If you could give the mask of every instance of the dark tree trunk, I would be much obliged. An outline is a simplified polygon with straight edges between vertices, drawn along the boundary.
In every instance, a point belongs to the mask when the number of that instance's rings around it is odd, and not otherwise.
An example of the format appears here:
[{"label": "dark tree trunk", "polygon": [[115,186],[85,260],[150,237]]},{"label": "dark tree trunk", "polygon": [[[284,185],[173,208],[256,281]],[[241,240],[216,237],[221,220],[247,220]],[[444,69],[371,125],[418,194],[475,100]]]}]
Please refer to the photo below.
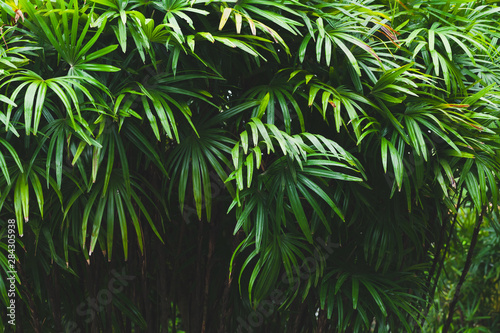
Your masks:
[{"label": "dark tree trunk", "polygon": [[327,314],[325,310],[320,309],[319,313],[318,322],[317,333],[328,333],[327,330],[328,323]]},{"label": "dark tree trunk", "polygon": [[[158,259],[159,261],[159,277],[158,282],[159,286],[158,291],[159,289],[160,309],[160,324],[161,328],[160,333],[168,333],[169,319],[169,311],[170,313],[168,297],[166,265],[167,265],[165,254],[165,250],[166,250],[164,246],[160,246]],[[172,320],[176,320],[173,317]]]},{"label": "dark tree trunk", "polygon": [[16,266],[18,274],[21,280],[24,285],[23,291],[24,295],[28,301],[30,312],[31,325],[35,333],[41,333],[42,329],[40,323],[40,322],[33,297],[34,294],[32,290],[31,285],[24,272],[21,265],[16,261]]}]

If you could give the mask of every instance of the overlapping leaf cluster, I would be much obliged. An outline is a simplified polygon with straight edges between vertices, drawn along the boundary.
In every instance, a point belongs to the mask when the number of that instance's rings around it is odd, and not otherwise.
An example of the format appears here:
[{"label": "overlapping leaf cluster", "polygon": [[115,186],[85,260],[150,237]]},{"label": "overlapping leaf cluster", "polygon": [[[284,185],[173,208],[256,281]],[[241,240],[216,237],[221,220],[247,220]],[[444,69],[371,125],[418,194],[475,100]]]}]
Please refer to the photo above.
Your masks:
[{"label": "overlapping leaf cluster", "polygon": [[[35,282],[19,294],[27,305],[52,297],[39,282],[57,264],[69,287],[85,272],[84,262],[92,264],[98,249],[106,260],[124,263],[129,257],[146,258],[148,254],[163,253],[147,276],[145,259],[135,259],[127,266],[143,274],[144,281],[154,280],[162,265],[173,277],[168,291],[137,286],[149,301],[116,297],[111,305],[125,316],[101,314],[95,328],[118,327],[127,320],[150,332],[166,325],[161,319],[144,320],[149,304],[164,304],[152,295],[160,293],[183,319],[185,331],[237,331],[238,324],[275,290],[284,294],[273,315],[260,324],[261,331],[400,331],[413,331],[419,325],[438,260],[452,225],[457,202],[479,213],[497,210],[499,168],[499,7],[477,1],[428,1],[166,0],[145,2],[137,0],[21,0],[1,2],[0,104],[0,215],[4,219],[16,217],[19,236],[25,237],[22,265]],[[75,318],[76,301],[64,297],[61,304],[38,310],[55,329]],[[230,314],[220,321],[207,315],[211,309]],[[0,279],[2,302],[8,302],[5,285]],[[319,244],[339,244],[331,254]],[[315,257],[316,267],[303,267],[310,257]]]}]

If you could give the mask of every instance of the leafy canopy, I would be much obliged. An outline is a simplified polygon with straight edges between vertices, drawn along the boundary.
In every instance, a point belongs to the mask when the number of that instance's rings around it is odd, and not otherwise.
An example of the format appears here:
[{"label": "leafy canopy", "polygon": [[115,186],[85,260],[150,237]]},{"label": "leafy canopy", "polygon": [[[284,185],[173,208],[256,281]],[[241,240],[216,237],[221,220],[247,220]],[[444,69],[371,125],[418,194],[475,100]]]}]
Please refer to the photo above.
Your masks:
[{"label": "leafy canopy", "polygon": [[[189,332],[234,332],[278,291],[283,296],[273,302],[273,315],[258,325],[264,331],[402,331],[413,331],[430,304],[427,299],[442,251],[454,229],[458,204],[477,214],[498,214],[499,137],[499,6],[482,1],[434,1],[162,0],[158,1],[120,0],[1,0],[0,59],[0,214],[2,225],[15,216],[18,231],[19,287],[17,293],[35,330],[66,329],[74,323],[91,328],[75,310],[81,301],[106,287],[113,267],[126,267],[143,281],[114,296],[107,312],[102,307],[91,327],[97,331],[130,326],[152,332],[179,326]],[[7,248],[2,243],[0,297],[7,306]],[[82,276],[84,287],[75,298],[42,286],[42,282],[70,292]],[[207,313],[224,313],[222,320]],[[7,236],[6,227],[0,234],[3,243]],[[313,269],[305,264],[315,257]]]}]

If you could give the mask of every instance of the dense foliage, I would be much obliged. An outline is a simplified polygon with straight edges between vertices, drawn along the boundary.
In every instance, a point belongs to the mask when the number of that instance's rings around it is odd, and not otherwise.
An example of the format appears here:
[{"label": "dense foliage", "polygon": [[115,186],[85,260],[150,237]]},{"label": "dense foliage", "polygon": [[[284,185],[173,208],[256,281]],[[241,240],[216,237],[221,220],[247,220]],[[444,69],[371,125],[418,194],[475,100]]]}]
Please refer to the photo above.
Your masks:
[{"label": "dense foliage", "polygon": [[[486,1],[256,0],[148,0],[1,0],[0,75],[0,222],[2,226],[0,298],[7,306],[7,222],[15,217],[17,225],[17,329],[40,332],[253,332],[418,332],[429,313],[446,253],[456,229],[458,208],[467,209],[474,220],[471,239],[476,238],[485,217],[498,211],[499,143],[499,7]],[[460,272],[467,273],[475,241],[471,241]],[[455,313],[454,305],[438,318],[440,330]]]}]

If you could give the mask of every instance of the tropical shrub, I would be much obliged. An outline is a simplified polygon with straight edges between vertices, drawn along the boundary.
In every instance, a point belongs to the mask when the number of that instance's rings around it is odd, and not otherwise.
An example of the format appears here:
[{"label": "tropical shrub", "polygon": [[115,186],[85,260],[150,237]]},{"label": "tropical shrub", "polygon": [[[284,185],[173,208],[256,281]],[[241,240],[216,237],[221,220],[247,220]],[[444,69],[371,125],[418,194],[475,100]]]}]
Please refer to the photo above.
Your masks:
[{"label": "tropical shrub", "polygon": [[[470,244],[470,255],[484,218],[498,211],[499,142],[498,37],[499,7],[483,1],[431,1],[161,0],[157,1],[121,0],[1,0],[0,87],[0,119],[3,129],[0,139],[0,238],[7,239],[9,220],[16,219],[17,328],[38,332],[181,332],[408,332],[419,331],[431,304],[460,207],[467,207],[476,217]],[[8,306],[8,247],[2,245],[1,302]],[[471,262],[468,255],[464,263],[464,278]],[[448,309],[453,320],[454,304]],[[446,332],[446,318],[440,318]]]}]

